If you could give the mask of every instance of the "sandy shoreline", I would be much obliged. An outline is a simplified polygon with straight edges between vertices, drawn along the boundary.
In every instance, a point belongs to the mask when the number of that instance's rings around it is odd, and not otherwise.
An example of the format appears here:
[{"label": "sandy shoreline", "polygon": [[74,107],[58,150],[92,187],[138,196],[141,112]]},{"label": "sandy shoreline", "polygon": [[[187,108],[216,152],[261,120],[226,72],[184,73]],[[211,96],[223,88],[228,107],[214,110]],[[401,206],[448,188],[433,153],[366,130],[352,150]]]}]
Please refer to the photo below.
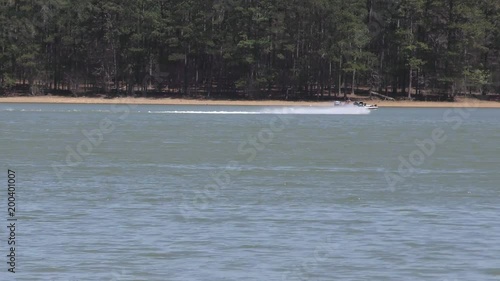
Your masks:
[{"label": "sandy shoreline", "polygon": [[[323,102],[301,101],[296,102],[276,100],[252,101],[210,100],[178,99],[171,99],[167,98],[163,99],[135,98],[130,97],[109,99],[101,98],[71,97],[39,96],[29,97],[0,97],[0,103],[44,103],[67,104],[133,104],[156,105],[212,105],[255,106],[332,106],[332,102]],[[380,107],[399,107],[436,108],[463,107],[492,108],[500,108],[500,102],[488,101],[481,101],[474,99],[463,99],[456,102],[422,102],[400,101],[372,101]]]}]

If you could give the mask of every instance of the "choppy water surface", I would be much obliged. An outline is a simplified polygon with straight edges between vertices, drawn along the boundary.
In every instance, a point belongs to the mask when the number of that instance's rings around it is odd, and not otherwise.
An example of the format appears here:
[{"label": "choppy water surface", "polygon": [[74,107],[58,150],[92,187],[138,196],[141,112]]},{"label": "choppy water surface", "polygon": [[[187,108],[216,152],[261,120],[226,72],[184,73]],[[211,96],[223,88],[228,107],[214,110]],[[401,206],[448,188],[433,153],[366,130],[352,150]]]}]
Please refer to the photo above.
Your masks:
[{"label": "choppy water surface", "polygon": [[[64,105],[0,104],[0,152],[4,177],[8,168],[16,171],[18,183],[18,267],[17,280],[390,280],[500,280],[500,166],[498,142],[500,135],[500,110],[480,109],[474,111],[445,109],[383,109],[373,112],[357,109],[184,106]],[[2,262],[1,280],[14,280],[6,272],[6,263]],[[6,238],[2,238],[2,257],[7,250]]]}]

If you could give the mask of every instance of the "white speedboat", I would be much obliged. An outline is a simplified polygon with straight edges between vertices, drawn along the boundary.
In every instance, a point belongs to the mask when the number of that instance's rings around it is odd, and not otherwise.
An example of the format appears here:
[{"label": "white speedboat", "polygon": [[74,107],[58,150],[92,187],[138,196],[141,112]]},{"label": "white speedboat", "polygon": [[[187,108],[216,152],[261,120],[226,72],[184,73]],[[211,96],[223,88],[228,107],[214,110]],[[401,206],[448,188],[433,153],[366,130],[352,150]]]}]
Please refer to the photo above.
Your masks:
[{"label": "white speedboat", "polygon": [[379,107],[375,104],[369,104],[362,102],[354,102],[353,105],[360,107],[361,107],[372,110],[377,110],[378,108]]}]

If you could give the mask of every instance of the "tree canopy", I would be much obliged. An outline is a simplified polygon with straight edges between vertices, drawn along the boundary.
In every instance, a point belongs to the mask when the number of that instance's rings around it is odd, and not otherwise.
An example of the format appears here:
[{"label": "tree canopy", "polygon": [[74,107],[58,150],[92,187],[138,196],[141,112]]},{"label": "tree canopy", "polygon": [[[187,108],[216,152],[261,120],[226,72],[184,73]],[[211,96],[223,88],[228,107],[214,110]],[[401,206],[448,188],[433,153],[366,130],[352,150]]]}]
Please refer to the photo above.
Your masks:
[{"label": "tree canopy", "polygon": [[99,93],[122,95],[143,95],[148,93],[188,96],[299,99],[315,99],[319,97],[350,94],[360,87],[393,96],[410,97],[424,92],[449,95],[477,92],[500,92],[500,1],[494,0],[257,0],[0,0],[0,88],[6,91],[20,84],[27,85],[31,94],[64,91],[74,94]]}]

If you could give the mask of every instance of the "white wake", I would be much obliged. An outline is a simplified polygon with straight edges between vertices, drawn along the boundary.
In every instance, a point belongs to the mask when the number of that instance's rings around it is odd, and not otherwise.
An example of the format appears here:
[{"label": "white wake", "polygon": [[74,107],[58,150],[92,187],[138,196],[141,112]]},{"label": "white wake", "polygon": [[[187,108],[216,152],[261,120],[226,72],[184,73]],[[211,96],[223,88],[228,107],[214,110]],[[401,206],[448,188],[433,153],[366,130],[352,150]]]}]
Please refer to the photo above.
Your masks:
[{"label": "white wake", "polygon": [[148,111],[148,113],[153,114],[222,114],[227,115],[231,114],[236,115],[243,115],[248,114],[246,115],[259,114],[263,114],[263,112],[261,111]]},{"label": "white wake", "polygon": [[370,114],[371,111],[369,109],[361,107],[346,105],[348,106],[324,107],[290,107],[278,108],[264,109],[264,112],[274,114],[285,114],[308,115],[359,115]]},{"label": "white wake", "polygon": [[151,114],[211,114],[234,115],[248,115],[269,114],[292,115],[363,115],[370,114],[371,110],[364,108],[355,106],[323,107],[303,107],[272,107],[262,108],[251,111],[236,111],[226,110],[222,111],[218,110],[211,111],[203,110],[205,111],[187,110],[163,111],[147,111]]}]

